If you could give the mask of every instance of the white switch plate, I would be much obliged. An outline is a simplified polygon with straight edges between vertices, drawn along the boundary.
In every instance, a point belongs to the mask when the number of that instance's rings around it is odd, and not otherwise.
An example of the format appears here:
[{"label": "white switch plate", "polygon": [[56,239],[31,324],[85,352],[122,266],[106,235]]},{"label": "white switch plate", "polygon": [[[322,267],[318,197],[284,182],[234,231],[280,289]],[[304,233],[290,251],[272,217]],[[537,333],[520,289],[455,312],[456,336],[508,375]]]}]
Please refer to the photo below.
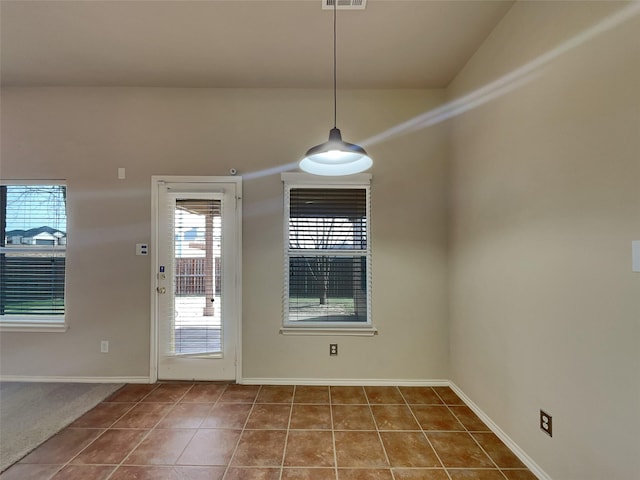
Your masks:
[{"label": "white switch plate", "polygon": [[632,241],[632,271],[635,272],[640,272],[640,240],[634,240],[636,241]]},{"label": "white switch plate", "polygon": [[125,168],[121,167],[119,168],[118,169],[118,179],[125,179],[126,177],[126,173]]},{"label": "white switch plate", "polygon": [[109,342],[105,340],[102,340],[100,345],[101,349],[101,353],[108,353],[109,351]]},{"label": "white switch plate", "polygon": [[140,244],[136,244],[136,255],[140,255],[144,256],[148,255],[148,244],[146,244],[138,243]]}]

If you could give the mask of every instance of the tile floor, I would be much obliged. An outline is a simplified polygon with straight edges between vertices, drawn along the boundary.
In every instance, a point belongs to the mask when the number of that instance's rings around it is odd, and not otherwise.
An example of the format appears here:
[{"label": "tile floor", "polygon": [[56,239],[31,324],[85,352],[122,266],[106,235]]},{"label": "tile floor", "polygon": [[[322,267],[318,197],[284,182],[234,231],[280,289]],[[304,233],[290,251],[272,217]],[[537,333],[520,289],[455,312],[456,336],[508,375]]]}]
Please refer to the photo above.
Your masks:
[{"label": "tile floor", "polygon": [[1,480],[295,480],[533,480],[537,479],[519,460],[448,387],[255,386],[211,383],[161,383],[150,385],[127,385],[35,450],[0,476]]}]

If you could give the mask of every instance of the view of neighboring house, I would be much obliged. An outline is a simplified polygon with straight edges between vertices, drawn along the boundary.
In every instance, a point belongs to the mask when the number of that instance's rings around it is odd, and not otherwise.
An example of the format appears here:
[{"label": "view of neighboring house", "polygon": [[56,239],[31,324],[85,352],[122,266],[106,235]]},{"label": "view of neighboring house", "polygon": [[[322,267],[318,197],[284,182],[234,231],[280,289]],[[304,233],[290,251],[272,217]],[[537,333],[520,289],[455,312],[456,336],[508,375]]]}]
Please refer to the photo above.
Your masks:
[{"label": "view of neighboring house", "polygon": [[6,232],[6,245],[58,245],[62,246],[66,245],[66,233],[48,226],[41,226],[43,227],[32,228],[28,230],[14,230]]}]

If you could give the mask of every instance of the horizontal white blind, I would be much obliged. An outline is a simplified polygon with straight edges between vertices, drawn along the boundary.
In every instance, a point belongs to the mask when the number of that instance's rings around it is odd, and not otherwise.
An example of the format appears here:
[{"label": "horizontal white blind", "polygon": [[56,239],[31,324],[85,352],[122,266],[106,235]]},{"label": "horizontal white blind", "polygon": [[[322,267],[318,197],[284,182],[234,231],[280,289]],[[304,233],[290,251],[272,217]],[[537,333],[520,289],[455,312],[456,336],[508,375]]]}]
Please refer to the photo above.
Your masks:
[{"label": "horizontal white blind", "polygon": [[309,322],[368,322],[368,316],[368,206],[368,188],[294,188],[288,189],[288,247],[286,251],[287,264],[285,321],[290,323]]},{"label": "horizontal white blind", "polygon": [[65,312],[65,262],[67,238],[66,196],[66,185],[0,185],[0,316],[15,316],[62,317]]},{"label": "horizontal white blind", "polygon": [[298,249],[331,250],[365,250],[367,243],[366,214],[367,210],[366,195],[366,190],[362,188],[358,189],[346,188],[337,189],[323,188],[292,188],[290,192],[289,223],[289,248],[293,250]]},{"label": "horizontal white blind", "polygon": [[168,350],[175,355],[210,355],[222,353],[222,333],[221,316],[222,302],[221,289],[222,267],[221,257],[222,237],[222,201],[218,199],[176,199],[173,214],[173,235],[174,255],[173,274],[174,308],[173,331],[171,336],[172,344]]}]

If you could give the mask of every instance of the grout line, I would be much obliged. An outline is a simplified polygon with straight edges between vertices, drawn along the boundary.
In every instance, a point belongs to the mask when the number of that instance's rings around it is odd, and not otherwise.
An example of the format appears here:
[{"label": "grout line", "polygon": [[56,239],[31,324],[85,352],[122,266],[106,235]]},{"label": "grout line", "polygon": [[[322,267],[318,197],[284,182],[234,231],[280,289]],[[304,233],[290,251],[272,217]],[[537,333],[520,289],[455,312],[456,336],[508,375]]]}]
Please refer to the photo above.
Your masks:
[{"label": "grout line", "polygon": [[[159,386],[155,386],[145,395],[136,402],[99,402],[102,403],[131,403],[135,404],[132,406],[109,426],[105,428],[105,427],[96,428],[86,427],[88,429],[102,430],[102,432],[96,436],[93,440],[86,445],[66,462],[62,464],[58,470],[52,475],[52,477],[56,475],[67,466],[71,465],[71,462],[100,438],[120,420],[124,416],[128,413],[152,392],[156,390]],[[107,399],[111,398],[119,391],[126,387],[125,385],[107,397]],[[106,480],[109,478],[118,467],[117,465],[116,467],[108,476]],[[70,425],[63,428],[59,433],[70,427]],[[85,413],[85,414],[94,410],[92,409]],[[76,428],[75,426],[70,428]],[[83,428],[82,426],[77,428]]]},{"label": "grout line", "polygon": [[369,408],[370,413],[373,419],[374,424],[376,429],[375,431],[377,435],[385,457],[389,470],[393,479],[395,480],[395,475],[394,475],[390,460],[383,442],[382,439],[378,423],[373,411],[371,403],[368,395],[366,391],[363,387]]},{"label": "grout line", "polygon": [[[118,422],[128,413],[135,408],[138,402],[109,402],[103,401],[71,423],[58,432],[59,433],[67,429],[72,428],[91,430],[103,430],[99,434],[77,453],[70,458],[66,463],[61,464],[59,469],[54,472],[53,477],[66,467],[69,466],[74,459],[83,452],[107,431],[113,427]],[[112,403],[116,404],[121,403],[131,403],[132,405],[123,413],[106,427],[72,427],[71,425],[80,418],[90,412],[103,403]],[[106,398],[112,397],[116,392]]]},{"label": "grout line", "polygon": [[292,418],[294,401],[296,389],[296,386],[294,386],[291,398],[290,407],[289,418],[287,424],[284,446],[283,450],[279,476],[279,480],[281,480],[284,472],[284,464],[286,452],[287,451],[288,441],[291,423]]},{"label": "grout line", "polygon": [[[452,480],[440,456],[436,450],[428,436],[426,431],[422,427],[422,426],[415,415],[410,405],[406,400],[404,395],[400,389],[398,389],[403,398],[407,404],[412,415],[414,419],[417,423],[420,428],[420,430],[430,446],[442,468],[449,479]],[[442,402],[442,399],[433,388],[429,387],[438,397]]]},{"label": "grout line", "polygon": [[335,478],[338,479],[338,468],[337,453],[335,433],[335,429],[333,411],[333,405],[331,391],[331,386],[328,386],[329,394],[329,406],[331,427],[332,443],[333,447],[334,467]]},{"label": "grout line", "polygon": [[[250,409],[248,413],[235,446],[231,455],[230,455],[222,477],[223,480],[225,479],[227,475],[233,459],[234,459],[236,453],[241,440],[242,440],[247,424],[255,406],[259,395],[262,388],[262,386],[259,386]],[[224,392],[220,396],[221,399]],[[226,403],[225,401],[220,403]]]},{"label": "grout line", "polygon": [[[192,383],[190,387],[174,402],[172,407],[168,409],[166,413],[154,424],[134,447],[132,447],[129,451],[117,465],[115,469],[107,476],[105,480],[109,480],[131,455],[151,434],[157,427],[169,414],[178,404],[181,399],[192,389],[194,384]],[[152,390],[138,402],[138,406],[144,403],[157,403],[155,402],[144,402],[142,401],[159,388],[161,384],[158,384],[158,386]],[[195,431],[194,432],[189,441],[194,437]],[[167,403],[165,402],[156,402],[159,403]]]},{"label": "grout line", "polygon": [[[472,434],[468,427],[462,422],[451,408],[451,405],[445,402],[444,403],[447,409],[454,418],[461,424],[464,429],[464,433],[466,433],[481,450],[495,467],[495,468],[499,470],[501,475],[506,478],[506,476],[502,472],[499,467],[493,459],[479,443]],[[436,391],[435,393],[444,401]],[[468,406],[463,402],[464,406]]]}]

